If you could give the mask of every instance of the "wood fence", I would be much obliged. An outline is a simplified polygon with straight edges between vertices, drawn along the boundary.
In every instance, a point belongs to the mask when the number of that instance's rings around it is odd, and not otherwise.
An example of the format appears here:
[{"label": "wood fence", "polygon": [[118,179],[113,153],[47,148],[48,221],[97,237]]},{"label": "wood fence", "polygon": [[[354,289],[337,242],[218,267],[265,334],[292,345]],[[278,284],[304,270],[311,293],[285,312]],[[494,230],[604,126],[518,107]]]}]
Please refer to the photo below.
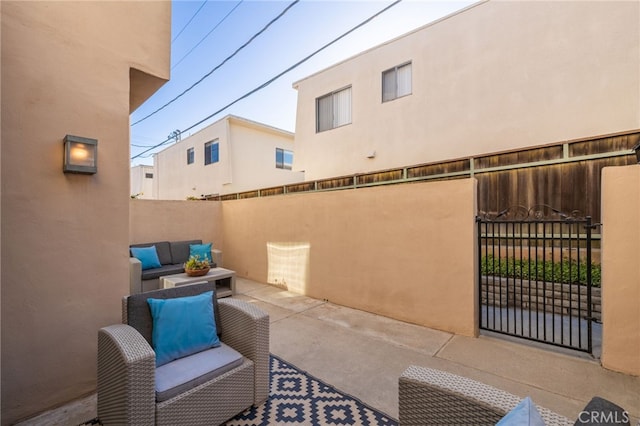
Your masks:
[{"label": "wood fence", "polygon": [[576,211],[583,215],[590,215],[595,223],[600,222],[601,172],[603,167],[631,165],[637,162],[632,148],[640,142],[640,129],[611,135],[561,142],[539,147],[490,154],[435,163],[421,164],[387,170],[336,177],[212,197],[207,199],[222,201],[305,192],[334,190],[429,180],[444,180],[474,177],[478,180],[478,208],[481,213],[496,213],[506,208],[518,205],[528,207],[545,204],[567,213]]}]

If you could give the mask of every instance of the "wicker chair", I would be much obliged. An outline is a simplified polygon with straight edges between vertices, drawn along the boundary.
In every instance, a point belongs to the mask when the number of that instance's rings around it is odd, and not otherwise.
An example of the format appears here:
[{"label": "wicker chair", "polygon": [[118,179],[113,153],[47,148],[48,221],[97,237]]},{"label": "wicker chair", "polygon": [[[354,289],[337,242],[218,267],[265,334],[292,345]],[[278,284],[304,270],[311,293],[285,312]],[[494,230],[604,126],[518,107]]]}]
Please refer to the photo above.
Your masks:
[{"label": "wicker chair", "polygon": [[[520,402],[522,398],[485,384],[463,377],[439,370],[414,366],[410,366],[399,378],[399,425],[404,426],[449,425],[494,425]],[[538,410],[546,425],[573,425],[572,421],[545,408],[537,406]]]},{"label": "wicker chair", "polygon": [[[214,283],[198,283],[124,297],[123,302],[123,324],[113,325],[100,329],[98,335],[98,379],[97,390],[98,418],[103,425],[218,425],[253,405],[257,406],[267,399],[269,388],[269,315],[251,304],[231,298],[217,300]],[[214,289],[213,297],[217,328],[222,342],[239,352],[243,357],[240,365],[203,383],[195,383],[191,389],[182,389],[179,394],[161,402],[156,401],[155,377],[156,367],[155,354],[150,344],[152,321],[149,309],[144,309],[148,298],[172,298],[195,295]]]}]

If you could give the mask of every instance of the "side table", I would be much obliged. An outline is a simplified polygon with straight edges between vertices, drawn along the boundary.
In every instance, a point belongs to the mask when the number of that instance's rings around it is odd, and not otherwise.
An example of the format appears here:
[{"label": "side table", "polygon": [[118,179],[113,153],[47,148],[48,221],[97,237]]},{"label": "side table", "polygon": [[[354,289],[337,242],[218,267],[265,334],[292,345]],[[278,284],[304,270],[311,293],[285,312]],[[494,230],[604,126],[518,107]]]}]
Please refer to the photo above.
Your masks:
[{"label": "side table", "polygon": [[182,273],[160,277],[160,288],[170,288],[181,285],[204,281],[209,282],[215,282],[216,288],[216,293],[218,298],[227,297],[232,296],[236,294],[236,285],[235,281],[236,275],[235,271],[230,270],[223,268],[212,268],[206,275],[195,277],[188,276],[186,273]]}]

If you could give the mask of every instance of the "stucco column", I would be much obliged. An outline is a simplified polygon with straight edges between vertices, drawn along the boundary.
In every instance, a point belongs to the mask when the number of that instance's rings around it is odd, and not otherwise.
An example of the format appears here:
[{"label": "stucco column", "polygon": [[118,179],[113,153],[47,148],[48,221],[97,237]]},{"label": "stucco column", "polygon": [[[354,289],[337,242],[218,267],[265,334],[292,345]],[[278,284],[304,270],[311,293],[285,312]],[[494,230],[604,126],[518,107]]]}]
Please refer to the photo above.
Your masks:
[{"label": "stucco column", "polygon": [[640,225],[638,221],[638,213],[640,209],[640,164],[631,166],[604,168],[602,176],[602,253],[603,341],[602,364],[605,368],[633,375],[640,376]]}]

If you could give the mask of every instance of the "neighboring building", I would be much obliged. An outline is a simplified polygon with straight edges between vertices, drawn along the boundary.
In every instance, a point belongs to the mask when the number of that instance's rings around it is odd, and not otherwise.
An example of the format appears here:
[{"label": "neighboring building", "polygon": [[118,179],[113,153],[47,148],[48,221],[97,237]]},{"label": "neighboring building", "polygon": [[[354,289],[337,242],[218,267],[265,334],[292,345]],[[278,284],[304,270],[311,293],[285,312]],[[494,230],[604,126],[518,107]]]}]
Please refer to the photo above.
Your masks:
[{"label": "neighboring building", "polygon": [[132,166],[130,173],[131,197],[142,199],[155,199],[153,190],[154,184],[154,167],[147,165],[138,165],[133,167]]},{"label": "neighboring building", "polygon": [[304,170],[307,180],[455,159],[631,130],[640,128],[640,2],[519,2],[490,1],[479,3],[344,61],[294,83],[298,92],[295,170]]},{"label": "neighboring building", "polygon": [[183,200],[190,197],[221,195],[304,181],[304,174],[292,171],[294,151],[294,138],[292,133],[239,117],[229,115],[154,155],[154,198],[170,200]]}]

